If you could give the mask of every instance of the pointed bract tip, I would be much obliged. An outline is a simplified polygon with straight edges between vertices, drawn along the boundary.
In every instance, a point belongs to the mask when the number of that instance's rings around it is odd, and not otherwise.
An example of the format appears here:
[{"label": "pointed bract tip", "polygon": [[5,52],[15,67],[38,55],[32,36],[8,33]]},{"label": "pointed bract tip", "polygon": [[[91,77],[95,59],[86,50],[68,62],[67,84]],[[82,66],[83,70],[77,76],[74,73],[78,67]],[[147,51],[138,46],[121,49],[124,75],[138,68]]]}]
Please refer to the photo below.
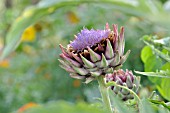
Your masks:
[{"label": "pointed bract tip", "polygon": [[59,45],[59,46],[63,54],[67,55],[67,54],[64,47],[60,44]]},{"label": "pointed bract tip", "polygon": [[73,41],[70,41],[70,45],[72,42]]},{"label": "pointed bract tip", "polygon": [[114,33],[115,31],[118,32],[118,25],[116,24],[111,25],[113,26]]},{"label": "pointed bract tip", "polygon": [[65,57],[63,53],[59,55],[61,59],[62,58],[65,59]]},{"label": "pointed bract tip", "polygon": [[108,23],[107,21],[105,28],[107,30],[111,29],[110,28]]},{"label": "pointed bract tip", "polygon": [[85,77],[86,76],[81,76],[77,74],[73,73],[72,74],[71,72],[70,77],[77,79],[84,79]]},{"label": "pointed bract tip", "polygon": [[121,41],[124,37],[124,27],[122,25],[120,33],[120,39]]},{"label": "pointed bract tip", "polygon": [[85,79],[87,80],[83,83],[87,84],[94,80],[94,77],[89,77]]},{"label": "pointed bract tip", "polygon": [[64,48],[60,43],[59,46],[61,49]]},{"label": "pointed bract tip", "polygon": [[107,43],[105,53],[106,58],[110,58],[109,59],[113,57],[114,55],[113,49],[109,39],[106,39]]},{"label": "pointed bract tip", "polygon": [[125,32],[124,31],[124,26],[121,26],[120,30],[121,28],[121,31]]},{"label": "pointed bract tip", "polygon": [[116,40],[118,37],[118,25],[116,24],[111,25],[113,26],[113,29]]},{"label": "pointed bract tip", "polygon": [[74,35],[74,38],[77,39],[77,37],[78,36]]}]

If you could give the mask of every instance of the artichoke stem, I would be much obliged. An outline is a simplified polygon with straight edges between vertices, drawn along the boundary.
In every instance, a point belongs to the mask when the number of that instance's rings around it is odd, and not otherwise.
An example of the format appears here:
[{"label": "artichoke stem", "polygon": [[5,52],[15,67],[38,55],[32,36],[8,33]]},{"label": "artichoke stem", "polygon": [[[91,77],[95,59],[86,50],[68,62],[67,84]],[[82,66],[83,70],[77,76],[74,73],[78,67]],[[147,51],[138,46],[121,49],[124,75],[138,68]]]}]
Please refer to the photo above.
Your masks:
[{"label": "artichoke stem", "polygon": [[99,88],[101,95],[103,103],[105,107],[108,111],[110,113],[114,113],[112,111],[111,104],[108,92],[108,89],[105,83],[104,78],[103,76],[101,76],[97,77],[97,79],[99,84]]}]

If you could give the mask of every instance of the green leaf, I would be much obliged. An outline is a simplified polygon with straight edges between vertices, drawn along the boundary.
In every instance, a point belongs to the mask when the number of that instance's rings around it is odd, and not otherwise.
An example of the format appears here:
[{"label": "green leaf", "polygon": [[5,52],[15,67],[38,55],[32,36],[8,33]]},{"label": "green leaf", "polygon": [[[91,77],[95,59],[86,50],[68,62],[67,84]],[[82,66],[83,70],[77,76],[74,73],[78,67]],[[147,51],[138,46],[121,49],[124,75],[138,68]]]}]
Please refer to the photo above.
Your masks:
[{"label": "green leaf", "polygon": [[119,111],[114,113],[135,113],[134,110],[128,107],[117,97],[115,95],[112,91],[113,90],[109,90],[109,91],[111,102],[112,103],[114,108],[116,108],[116,111]]},{"label": "green leaf", "polygon": [[153,48],[154,52],[159,56],[165,60],[169,62],[170,62],[170,56],[167,54],[165,54],[159,50],[155,48]]},{"label": "green leaf", "polygon": [[[170,62],[168,62],[162,66],[162,70],[169,70],[170,72]],[[169,74],[170,74],[170,73],[169,72]]]},{"label": "green leaf", "polygon": [[162,53],[166,54],[165,55],[170,53],[166,48],[166,47],[163,46]]},{"label": "green leaf", "polygon": [[[161,84],[157,86],[158,89],[161,95],[165,98],[170,101],[170,90],[169,92],[170,84],[170,79],[163,78],[165,79],[161,79]],[[170,78],[170,71],[168,70],[170,70],[169,66],[170,68],[170,63],[167,63],[162,66],[162,70],[169,71],[169,73],[167,74]]]},{"label": "green leaf", "polygon": [[[143,40],[145,44],[146,44],[150,47],[151,47],[153,51],[154,51],[156,55],[160,57],[169,62],[170,62],[170,56],[167,54],[165,54],[159,50],[153,45],[148,42]],[[152,38],[152,40],[153,40],[153,39]]]},{"label": "green leaf", "polygon": [[166,108],[170,110],[170,106],[169,106],[163,101],[155,100],[149,99],[149,101],[155,104],[162,105]]},{"label": "green leaf", "polygon": [[163,106],[161,104],[158,109],[159,113],[170,113],[170,111]]},{"label": "green leaf", "polygon": [[144,63],[146,63],[147,59],[151,56],[153,56],[153,53],[151,47],[147,46],[146,46],[142,49],[141,54],[141,58]]},{"label": "green leaf", "polygon": [[[158,47],[163,49],[167,49],[164,46],[164,45],[169,46],[169,42],[170,38],[169,37],[157,40],[155,40],[155,37],[157,36],[152,37],[147,36],[143,37],[143,39],[144,43],[148,45],[152,50],[154,53],[154,55],[150,56],[145,62],[145,71],[147,72],[137,72],[137,73],[149,76],[150,81],[151,81],[156,84],[156,86],[161,95],[168,100],[170,100],[170,94],[169,90],[170,84],[170,78],[169,80],[170,74],[170,63],[167,63],[169,62],[170,62],[170,56],[169,56],[166,51],[166,54],[158,49],[157,49]],[[165,64],[162,66],[162,61],[160,58],[164,59],[164,60],[168,62]],[[159,72],[156,70],[161,70]],[[162,70],[159,69],[162,67]],[[161,77],[162,78],[157,78],[157,77]],[[153,77],[154,75],[154,79]],[[155,72],[156,71],[158,72]]]},{"label": "green leaf", "polygon": [[169,93],[168,89],[170,86],[170,71],[169,70],[163,71],[165,70],[161,70],[158,72],[143,72],[135,71],[136,73],[144,75],[149,76],[149,80],[156,84],[157,88],[163,97],[169,100],[170,93]]},{"label": "green leaf", "polygon": [[165,46],[170,46],[170,37],[166,37],[158,40],[153,40],[153,41],[156,45],[157,43]]},{"label": "green leaf", "polygon": [[142,102],[141,106],[139,107],[140,109],[140,113],[155,113],[152,107],[148,101],[147,99],[143,99]]},{"label": "green leaf", "polygon": [[170,47],[163,46],[163,48],[170,52]]},{"label": "green leaf", "polygon": [[136,71],[134,72],[139,74],[148,76],[153,77],[167,78],[170,78],[169,73],[170,75],[170,71],[167,70],[167,71],[160,70],[159,72],[144,72]]},{"label": "green leaf", "polygon": [[[168,100],[170,100],[170,94],[169,90],[170,84],[170,79],[164,78],[149,77],[149,80],[156,84],[157,88],[162,96]],[[145,71],[151,71],[149,72],[154,71],[160,69],[162,67],[162,63],[161,59],[156,57],[157,56],[153,56],[149,58],[145,64]],[[169,63],[167,64],[165,64],[162,69],[164,70],[162,71],[161,71],[156,75],[159,76],[165,76],[169,78],[170,76],[170,72],[166,69],[169,69]],[[152,74],[153,76],[153,73]]]},{"label": "green leaf", "polygon": [[169,113],[168,109],[169,110],[170,110],[170,106],[168,106],[165,102],[156,100],[147,99],[143,99],[142,102],[141,106],[139,107],[140,113],[156,113],[156,112],[153,108],[152,106],[154,106],[150,104],[152,103],[149,103],[149,101],[153,103],[155,105],[159,105],[158,109],[159,113]]},{"label": "green leaf", "polygon": [[146,61],[145,66],[145,70],[146,72],[150,72],[155,71],[161,68],[162,64],[162,60],[159,58],[153,55],[154,56],[150,56]]},{"label": "green leaf", "polygon": [[161,95],[166,99],[170,101],[170,90],[169,92],[170,84],[170,79],[162,79],[161,82],[162,80],[161,85],[158,85],[157,87]]}]

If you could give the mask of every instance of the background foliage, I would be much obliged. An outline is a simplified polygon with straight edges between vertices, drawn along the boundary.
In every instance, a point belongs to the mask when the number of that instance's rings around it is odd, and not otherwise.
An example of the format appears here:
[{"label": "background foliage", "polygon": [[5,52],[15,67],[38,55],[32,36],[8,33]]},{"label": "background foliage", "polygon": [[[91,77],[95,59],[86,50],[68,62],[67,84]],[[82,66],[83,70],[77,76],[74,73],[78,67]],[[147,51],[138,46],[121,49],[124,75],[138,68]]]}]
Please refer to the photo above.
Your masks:
[{"label": "background foliage", "polygon": [[[160,43],[160,40],[155,42],[155,40],[161,39],[170,35],[169,29],[170,23],[168,18],[170,18],[170,7],[169,9],[170,2],[166,0],[123,0],[119,1],[115,0],[94,0],[90,1],[76,0],[66,0],[64,1],[56,0],[0,0],[0,11],[1,9],[0,18],[0,52],[1,56],[0,69],[1,76],[0,83],[0,112],[6,113],[7,112],[18,111],[21,107],[23,110],[25,104],[32,102],[39,105],[58,100],[65,100],[70,102],[56,102],[54,105],[50,103],[47,109],[57,106],[61,103],[61,107],[75,110],[69,107],[70,103],[75,103],[78,101],[85,101],[89,103],[94,102],[98,102],[96,98],[100,96],[95,82],[86,85],[81,81],[70,78],[68,73],[63,70],[59,67],[58,59],[60,51],[58,46],[59,42],[65,45],[71,40],[73,40],[73,35],[78,33],[83,27],[99,29],[103,29],[106,22],[112,24],[114,23],[120,26],[125,26],[126,50],[130,49],[131,53],[123,68],[126,69],[126,68],[134,70],[150,72],[156,72],[159,77],[161,72],[170,70],[169,57],[169,43]],[[158,89],[157,92],[163,101],[170,100],[170,95],[167,89],[168,89],[170,85],[169,79],[165,78],[142,77],[142,85],[139,94],[140,97],[147,97],[151,91]],[[81,110],[85,110],[86,106],[90,106],[85,103],[72,104],[77,110],[79,106]],[[140,40],[141,37],[146,34],[151,35],[157,35],[156,39],[150,36],[146,36]],[[166,110],[161,105],[161,108],[159,105],[161,113]],[[103,112],[98,109],[94,112],[98,113]],[[142,40],[144,40],[147,45],[145,48]],[[166,37],[164,42],[170,42]],[[169,72],[166,76],[170,76]],[[27,104],[31,106],[35,104]],[[87,111],[92,109],[90,107]],[[33,113],[37,111],[30,111]],[[140,53],[142,49],[142,55]]]}]

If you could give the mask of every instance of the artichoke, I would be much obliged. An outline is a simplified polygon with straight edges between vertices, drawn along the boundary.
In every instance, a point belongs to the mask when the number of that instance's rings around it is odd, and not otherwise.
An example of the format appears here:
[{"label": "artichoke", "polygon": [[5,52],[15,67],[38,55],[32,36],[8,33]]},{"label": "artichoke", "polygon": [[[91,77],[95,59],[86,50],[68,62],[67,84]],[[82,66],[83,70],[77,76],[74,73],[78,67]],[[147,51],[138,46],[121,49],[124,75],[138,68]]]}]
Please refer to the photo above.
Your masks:
[{"label": "artichoke", "polygon": [[60,55],[60,59],[59,60],[61,64],[60,66],[64,69],[69,72],[71,77],[78,79],[86,79],[86,83],[90,82],[98,76],[108,74],[106,73],[111,73],[116,69],[120,68],[127,58],[130,52],[130,49],[124,56],[124,47],[125,43],[124,38],[124,27],[121,27],[120,31],[120,35],[118,32],[118,26],[114,24],[113,25],[113,30],[111,30],[108,24],[107,22],[104,30],[95,30],[93,29],[89,30],[85,28],[79,33],[75,35],[75,39],[69,43],[65,49],[60,43],[60,47],[62,52]]},{"label": "artichoke", "polygon": [[[130,71],[126,69],[126,72],[125,72],[121,69],[117,70],[116,70],[111,74],[107,74],[106,77],[106,82],[114,81],[116,84],[121,85],[127,87],[127,88],[133,90],[136,94],[139,88],[140,82],[140,78],[133,75],[132,71]],[[123,89],[118,86],[111,86],[110,89],[111,87],[111,91],[112,89],[114,93],[123,100],[125,101],[129,99],[133,99],[134,97],[134,95],[130,93],[131,92],[126,89]]]}]

